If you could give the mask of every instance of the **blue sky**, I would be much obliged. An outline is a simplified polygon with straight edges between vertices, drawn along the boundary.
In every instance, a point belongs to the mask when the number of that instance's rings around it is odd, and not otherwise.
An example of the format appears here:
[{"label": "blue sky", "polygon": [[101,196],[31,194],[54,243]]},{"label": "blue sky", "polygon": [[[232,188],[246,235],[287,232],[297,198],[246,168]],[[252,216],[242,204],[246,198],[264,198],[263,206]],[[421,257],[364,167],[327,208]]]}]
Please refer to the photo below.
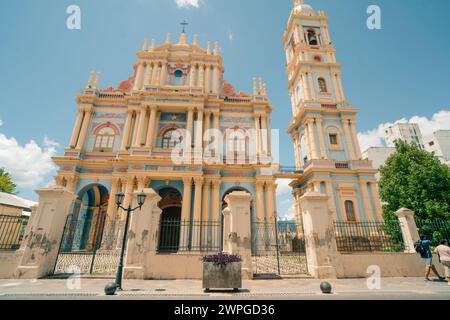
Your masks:
[{"label": "blue sky", "polygon": [[[292,6],[292,0],[200,0],[197,6],[179,7],[175,0],[3,0],[0,15],[0,85],[2,99],[0,105],[0,166],[6,167],[18,182],[20,195],[36,200],[33,189],[51,182],[52,170],[49,156],[60,153],[68,143],[73,126],[76,107],[74,100],[81,87],[86,84],[90,70],[102,71],[101,87],[116,86],[131,74],[136,52],[142,47],[144,38],[156,38],[157,43],[163,42],[168,31],[172,34],[172,40],[177,39],[181,29],[180,23],[184,18],[190,23],[186,31],[191,42],[193,33],[198,33],[200,45],[205,46],[208,40],[219,42],[224,61],[226,80],[234,84],[237,90],[252,92],[252,76],[262,77],[267,84],[269,97],[273,105],[272,127],[280,130],[280,162],[284,165],[292,165],[294,161],[291,141],[285,133],[291,117],[290,99],[286,90],[285,59],[280,40]],[[337,50],[337,58],[343,65],[343,83],[347,98],[361,111],[357,118],[362,145],[382,143],[379,129],[383,124],[400,120],[417,119],[426,133],[439,125],[442,129],[450,124],[449,108],[450,94],[449,86],[450,62],[449,58],[450,4],[449,0],[308,0],[315,10],[325,10],[330,19],[330,34]],[[382,13],[382,30],[370,30],[366,28],[367,7],[372,4],[380,6]],[[67,30],[66,25],[66,8],[74,3],[81,8],[81,30]],[[291,206],[286,184],[281,182],[278,213],[285,214]],[[184,0],[195,4],[196,0]]]}]

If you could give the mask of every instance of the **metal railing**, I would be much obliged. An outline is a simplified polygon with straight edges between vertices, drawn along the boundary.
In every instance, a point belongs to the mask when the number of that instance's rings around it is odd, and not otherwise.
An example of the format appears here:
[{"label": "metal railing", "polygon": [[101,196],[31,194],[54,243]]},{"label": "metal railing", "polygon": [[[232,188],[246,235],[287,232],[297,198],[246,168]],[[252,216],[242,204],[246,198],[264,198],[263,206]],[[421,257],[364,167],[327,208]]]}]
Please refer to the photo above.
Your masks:
[{"label": "metal railing", "polygon": [[292,221],[277,221],[276,223],[264,222],[256,222],[252,223],[252,249],[253,271],[255,276],[271,277],[274,276],[307,274],[307,265],[305,247],[305,239],[303,233],[303,228]]},{"label": "metal railing", "polygon": [[23,216],[0,215],[0,250],[15,250],[19,249],[22,240],[24,236],[26,226],[28,222],[29,217]]},{"label": "metal railing", "polygon": [[278,172],[281,173],[295,173],[302,174],[304,172],[303,169],[300,169],[296,167],[290,166],[280,166]]},{"label": "metal railing", "polygon": [[434,219],[436,220],[430,220],[420,221],[416,222],[417,227],[420,235],[424,235],[432,242],[433,246],[437,246],[441,240],[446,239],[450,242],[450,221],[448,220]]},{"label": "metal railing", "polygon": [[218,221],[182,221],[175,219],[173,220],[164,220],[160,221],[159,238],[157,245],[157,251],[160,253],[171,253],[191,251],[208,252],[217,252],[221,250],[220,225]]},{"label": "metal railing", "polygon": [[404,252],[404,243],[399,222],[397,221],[382,222],[376,221],[348,222],[334,222],[334,230],[338,251],[343,252]]}]

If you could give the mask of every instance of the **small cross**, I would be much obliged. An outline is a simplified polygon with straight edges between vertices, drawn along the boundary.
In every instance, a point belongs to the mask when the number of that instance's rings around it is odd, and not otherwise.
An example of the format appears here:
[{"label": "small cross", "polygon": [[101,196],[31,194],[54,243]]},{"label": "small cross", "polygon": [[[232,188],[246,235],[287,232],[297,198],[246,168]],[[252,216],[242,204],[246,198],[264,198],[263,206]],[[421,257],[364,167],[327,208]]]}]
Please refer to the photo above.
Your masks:
[{"label": "small cross", "polygon": [[182,33],[185,33],[185,29],[187,25],[188,27],[189,23],[188,23],[184,20],[182,23],[179,23],[183,26],[182,31]]}]

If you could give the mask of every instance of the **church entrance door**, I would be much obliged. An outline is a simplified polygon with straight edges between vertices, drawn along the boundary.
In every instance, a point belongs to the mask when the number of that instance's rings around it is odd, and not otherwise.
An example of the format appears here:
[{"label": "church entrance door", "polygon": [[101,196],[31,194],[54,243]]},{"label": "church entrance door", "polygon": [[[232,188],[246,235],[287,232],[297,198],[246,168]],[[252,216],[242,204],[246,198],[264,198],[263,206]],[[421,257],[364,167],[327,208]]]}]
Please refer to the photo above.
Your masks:
[{"label": "church entrance door", "polygon": [[163,253],[177,253],[180,249],[180,242],[182,223],[181,219],[182,203],[182,195],[178,190],[172,187],[165,187],[158,191],[161,199],[158,205],[162,212],[160,223],[160,228],[158,246],[158,252]]},{"label": "church entrance door", "polygon": [[170,207],[164,209],[162,213],[160,229],[160,235],[159,242],[158,251],[162,253],[176,253],[179,249],[180,240],[181,220],[181,208],[177,207]]},{"label": "church entrance door", "polygon": [[68,217],[65,225],[56,263],[54,269],[54,275],[69,274],[92,274],[113,275],[117,270],[120,251],[120,247],[122,243],[120,236],[123,231],[124,223],[119,221],[110,221],[106,219],[107,205],[109,197],[108,191],[104,186],[97,184],[92,184],[80,190],[78,198],[75,202]]}]

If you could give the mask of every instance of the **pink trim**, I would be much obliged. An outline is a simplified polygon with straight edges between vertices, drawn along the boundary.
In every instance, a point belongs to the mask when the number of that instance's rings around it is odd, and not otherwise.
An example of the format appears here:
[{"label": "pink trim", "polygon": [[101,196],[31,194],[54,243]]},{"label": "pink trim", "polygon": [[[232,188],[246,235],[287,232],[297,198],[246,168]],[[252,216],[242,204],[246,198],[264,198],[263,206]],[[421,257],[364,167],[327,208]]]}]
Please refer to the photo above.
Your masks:
[{"label": "pink trim", "polygon": [[120,131],[118,127],[110,122],[108,122],[103,124],[102,124],[96,127],[93,133],[95,135],[97,135],[101,129],[105,128],[106,127],[114,129],[115,135],[120,135]]},{"label": "pink trim", "polygon": [[178,130],[176,131],[183,129],[175,125],[169,125],[167,126],[162,128],[159,134],[159,138],[161,138],[162,139],[164,135],[167,131],[174,130]]}]

